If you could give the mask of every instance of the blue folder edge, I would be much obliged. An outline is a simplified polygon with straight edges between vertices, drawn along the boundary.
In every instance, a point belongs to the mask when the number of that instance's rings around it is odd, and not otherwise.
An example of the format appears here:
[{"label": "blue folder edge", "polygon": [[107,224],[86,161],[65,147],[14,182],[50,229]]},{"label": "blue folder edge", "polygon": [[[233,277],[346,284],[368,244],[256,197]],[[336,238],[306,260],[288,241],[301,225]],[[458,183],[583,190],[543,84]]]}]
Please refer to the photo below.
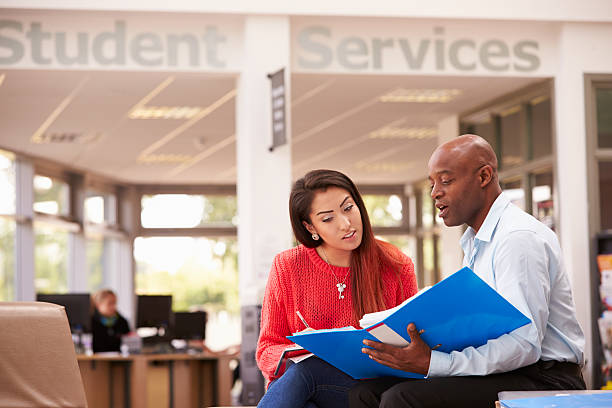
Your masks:
[{"label": "blue folder edge", "polygon": [[[476,347],[527,324],[531,321],[469,269],[465,267],[433,286],[382,321],[409,342],[409,337],[406,330],[408,324],[414,322],[418,329],[426,330],[421,337],[432,348],[440,343],[438,351],[447,352],[464,349],[470,346]],[[378,324],[363,329],[345,330],[331,330],[300,333],[287,338],[356,379],[392,376],[411,378],[423,378],[423,375],[392,369],[374,361],[361,351],[363,339],[377,340],[367,331]]]}]

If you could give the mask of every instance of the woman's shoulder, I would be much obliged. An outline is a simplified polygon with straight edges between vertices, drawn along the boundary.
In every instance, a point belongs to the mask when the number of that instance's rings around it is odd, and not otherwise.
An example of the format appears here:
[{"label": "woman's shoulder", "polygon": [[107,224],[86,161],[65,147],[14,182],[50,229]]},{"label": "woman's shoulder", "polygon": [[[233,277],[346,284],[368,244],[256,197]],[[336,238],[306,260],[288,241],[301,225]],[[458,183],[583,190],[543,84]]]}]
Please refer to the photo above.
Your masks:
[{"label": "woman's shoulder", "polygon": [[278,267],[292,267],[297,264],[301,264],[308,260],[309,257],[308,252],[310,250],[301,244],[300,245],[283,251],[276,255],[274,260],[274,264]]}]

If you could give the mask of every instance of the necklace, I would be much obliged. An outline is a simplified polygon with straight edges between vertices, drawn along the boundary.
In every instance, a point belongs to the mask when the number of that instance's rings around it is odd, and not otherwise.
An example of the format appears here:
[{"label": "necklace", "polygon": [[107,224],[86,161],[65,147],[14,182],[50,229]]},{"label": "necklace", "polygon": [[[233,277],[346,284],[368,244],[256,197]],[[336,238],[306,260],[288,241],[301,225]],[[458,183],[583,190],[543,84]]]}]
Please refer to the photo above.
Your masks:
[{"label": "necklace", "polygon": [[348,276],[350,269],[349,269],[344,277],[341,282],[335,274],[329,262],[325,251],[323,247],[321,246],[324,258],[325,261],[337,282],[336,286],[339,293],[339,299],[344,299],[343,291],[345,290],[346,286],[345,281]]}]

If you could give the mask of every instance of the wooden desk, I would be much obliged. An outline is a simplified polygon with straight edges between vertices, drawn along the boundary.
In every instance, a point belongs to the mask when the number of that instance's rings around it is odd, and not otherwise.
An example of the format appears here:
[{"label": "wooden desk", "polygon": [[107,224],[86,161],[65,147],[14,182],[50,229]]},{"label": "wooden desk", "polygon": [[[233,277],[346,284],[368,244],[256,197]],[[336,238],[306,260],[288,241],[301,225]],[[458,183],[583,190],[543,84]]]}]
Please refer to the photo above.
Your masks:
[{"label": "wooden desk", "polygon": [[89,408],[198,408],[216,405],[230,405],[231,401],[230,395],[232,376],[229,368],[230,356],[216,356],[204,354],[148,354],[142,355],[119,356],[97,355],[89,356],[81,355],[77,356]]}]

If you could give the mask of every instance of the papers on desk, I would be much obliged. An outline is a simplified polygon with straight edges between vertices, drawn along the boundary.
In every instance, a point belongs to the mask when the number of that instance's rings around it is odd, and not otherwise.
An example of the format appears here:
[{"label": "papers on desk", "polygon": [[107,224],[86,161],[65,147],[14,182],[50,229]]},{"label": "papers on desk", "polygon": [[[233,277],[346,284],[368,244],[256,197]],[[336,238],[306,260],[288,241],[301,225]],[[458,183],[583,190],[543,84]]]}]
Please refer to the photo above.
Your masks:
[{"label": "papers on desk", "polygon": [[612,407],[612,392],[591,392],[585,391],[577,393],[575,392],[569,392],[557,391],[557,395],[547,396],[537,396],[525,398],[511,399],[500,399],[500,405],[505,408],[597,408]]},{"label": "papers on desk", "polygon": [[360,330],[350,327],[338,329],[301,332],[287,338],[356,379],[395,376],[407,378],[423,378],[423,375],[390,368],[371,359],[361,351],[364,339],[379,341],[398,346],[409,344],[407,325],[413,322],[419,330],[423,329],[422,339],[432,348],[438,346],[437,350],[448,353],[455,350],[462,350],[469,346],[477,347],[484,344],[490,339],[496,338],[530,322],[531,321],[468,268],[464,268],[400,305],[383,313],[374,314],[361,321],[366,327]]}]

